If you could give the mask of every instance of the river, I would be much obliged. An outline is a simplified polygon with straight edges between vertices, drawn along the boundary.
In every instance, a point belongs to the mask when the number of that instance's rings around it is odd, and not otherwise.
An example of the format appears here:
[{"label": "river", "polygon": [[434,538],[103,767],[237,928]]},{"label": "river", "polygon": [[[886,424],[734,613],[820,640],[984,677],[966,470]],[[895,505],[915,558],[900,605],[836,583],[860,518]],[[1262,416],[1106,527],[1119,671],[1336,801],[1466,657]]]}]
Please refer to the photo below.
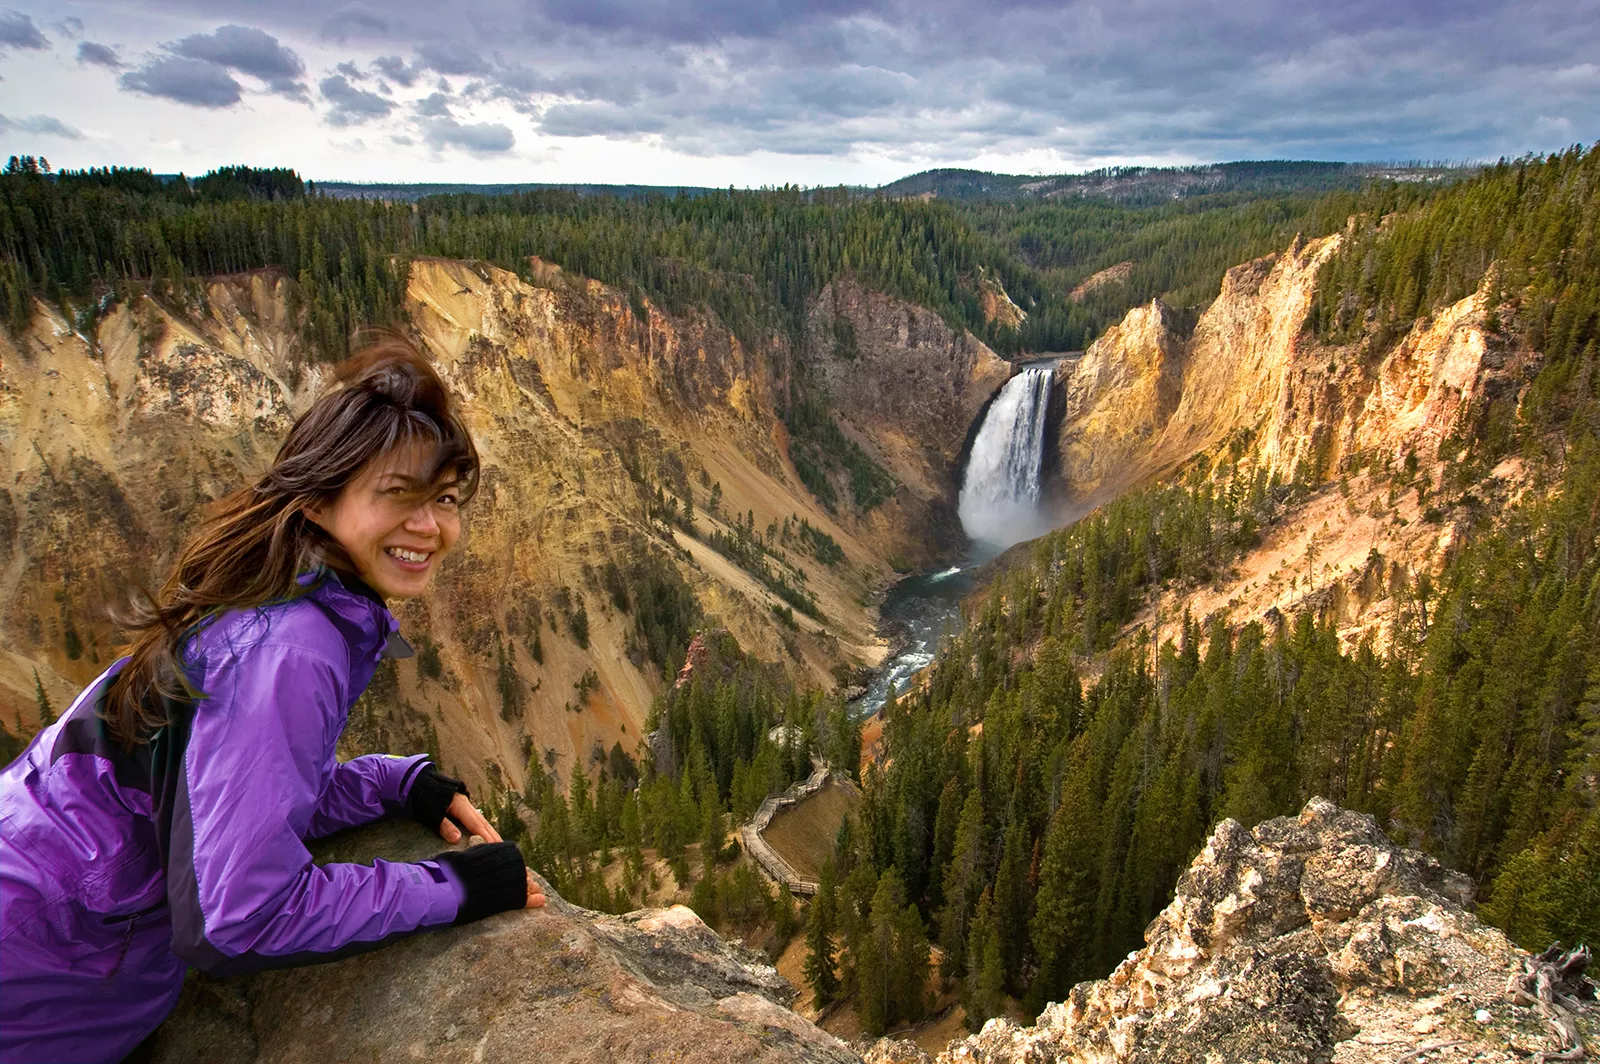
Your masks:
[{"label": "river", "polygon": [[931,574],[908,577],[894,584],[880,609],[882,620],[903,626],[907,638],[903,648],[878,671],[868,688],[868,693],[855,703],[860,717],[865,720],[878,713],[886,701],[889,685],[903,691],[907,680],[932,662],[946,639],[958,631],[961,624],[960,601],[974,586],[977,571],[983,562],[976,558]]},{"label": "river", "polygon": [[973,589],[978,569],[1008,546],[1047,532],[1055,524],[1043,503],[1043,461],[1051,380],[1060,357],[1051,357],[1024,364],[1003,387],[987,411],[968,457],[957,509],[973,546],[964,560],[941,571],[902,579],[890,590],[879,612],[884,621],[902,626],[907,638],[902,649],[877,672],[864,697],[855,704],[863,720],[876,714],[884,704],[891,683],[903,691],[907,680],[932,662],[947,639],[961,628],[960,601]]}]

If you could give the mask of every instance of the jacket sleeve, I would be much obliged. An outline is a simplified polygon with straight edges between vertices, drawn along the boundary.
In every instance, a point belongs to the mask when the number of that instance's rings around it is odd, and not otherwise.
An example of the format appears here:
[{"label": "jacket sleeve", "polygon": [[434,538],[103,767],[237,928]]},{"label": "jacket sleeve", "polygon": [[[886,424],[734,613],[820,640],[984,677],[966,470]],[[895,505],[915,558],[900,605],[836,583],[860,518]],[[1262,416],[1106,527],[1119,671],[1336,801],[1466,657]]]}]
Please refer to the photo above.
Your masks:
[{"label": "jacket sleeve", "polygon": [[174,806],[166,875],[175,954],[198,968],[222,975],[329,960],[374,948],[398,936],[453,923],[462,901],[462,886],[437,862],[315,865],[303,843],[325,791],[327,768],[345,702],[347,670],[320,649],[262,641],[241,653],[215,648],[210,653],[223,659],[214,667],[201,663],[203,697],[195,708]]},{"label": "jacket sleeve", "polygon": [[333,764],[329,781],[318,802],[305,838],[320,838],[338,831],[368,823],[401,812],[411,786],[420,770],[431,759],[425,754],[402,757],[375,753]]}]

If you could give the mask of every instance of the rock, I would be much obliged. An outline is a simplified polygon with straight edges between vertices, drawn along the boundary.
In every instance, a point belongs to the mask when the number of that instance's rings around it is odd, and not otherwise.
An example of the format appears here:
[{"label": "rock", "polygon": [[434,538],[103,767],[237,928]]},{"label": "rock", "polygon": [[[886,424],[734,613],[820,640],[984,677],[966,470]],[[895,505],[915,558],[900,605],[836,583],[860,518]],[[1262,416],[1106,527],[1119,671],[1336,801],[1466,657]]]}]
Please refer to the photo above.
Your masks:
[{"label": "rock", "polygon": [[852,1043],[852,1048],[859,1052],[864,1064],[931,1064],[931,1060],[926,1052],[912,1042],[884,1037],[875,1041],[865,1040]]},{"label": "rock", "polygon": [[[723,940],[683,905],[609,916],[571,906],[546,886],[546,911],[503,914],[459,928],[415,936],[390,947],[330,964],[219,980],[192,974],[177,1008],[141,1053],[148,1064],[287,1064],[413,1060],[433,1062],[473,1061],[604,1062],[845,1062],[859,1059],[846,1045],[788,1009],[794,990],[760,955]],[[318,846],[317,860],[417,859],[439,852],[439,838],[410,823],[387,822],[337,837]]]},{"label": "rock", "polygon": [[[1173,901],[1146,930],[1146,948],[1130,956],[1108,979],[1074,986],[1066,1001],[1048,1006],[1030,1028],[991,1019],[979,1033],[949,1044],[937,1064],[1081,1064],[1109,1062],[1190,1064],[1336,1061],[1340,1064],[1386,1064],[1424,1046],[1450,1047],[1455,1059],[1511,1060],[1546,1047],[1535,1011],[1505,1004],[1508,977],[1521,973],[1527,955],[1467,911],[1472,884],[1426,855],[1394,845],[1371,818],[1314,798],[1297,817],[1277,818],[1250,830],[1225,820],[1180,880]],[[1600,1009],[1585,1003],[1580,1023],[1600,1024]],[[915,1060],[873,1047],[872,1061]]]}]

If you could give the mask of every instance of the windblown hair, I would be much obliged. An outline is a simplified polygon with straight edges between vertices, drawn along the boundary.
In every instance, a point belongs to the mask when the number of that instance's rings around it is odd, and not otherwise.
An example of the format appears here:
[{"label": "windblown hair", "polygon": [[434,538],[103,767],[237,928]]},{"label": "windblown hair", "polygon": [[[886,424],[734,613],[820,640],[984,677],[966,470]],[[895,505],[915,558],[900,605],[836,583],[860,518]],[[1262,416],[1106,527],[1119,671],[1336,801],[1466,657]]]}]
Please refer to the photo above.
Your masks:
[{"label": "windblown hair", "polygon": [[368,464],[401,446],[420,445],[433,448],[427,479],[436,486],[452,481],[461,504],[472,497],[478,482],[478,457],[473,441],[438,373],[410,342],[395,332],[373,330],[365,335],[366,345],[334,369],[335,383],[294,424],[270,468],[256,482],[225,497],[181,552],[158,593],[138,592],[120,620],[133,639],[128,662],[111,683],[104,713],[110,735],[127,750],[147,741],[167,720],[167,702],[196,696],[181,667],[185,642],[201,622],[229,610],[253,608],[303,592],[297,576],[322,564],[352,572],[354,568],[340,546],[304,513],[307,507],[330,504]]}]

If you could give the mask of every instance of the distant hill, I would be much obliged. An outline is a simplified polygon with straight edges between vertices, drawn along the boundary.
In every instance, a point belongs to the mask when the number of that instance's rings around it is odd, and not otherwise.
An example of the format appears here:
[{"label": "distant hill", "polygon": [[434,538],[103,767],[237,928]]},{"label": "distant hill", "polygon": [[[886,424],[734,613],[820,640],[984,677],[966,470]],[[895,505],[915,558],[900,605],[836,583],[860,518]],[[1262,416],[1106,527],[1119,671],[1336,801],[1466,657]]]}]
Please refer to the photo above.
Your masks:
[{"label": "distant hill", "polygon": [[[1011,175],[951,167],[924,171],[875,188],[859,187],[856,192],[901,197],[932,197],[960,201],[1102,199],[1140,207],[1217,192],[1264,196],[1356,189],[1375,177],[1404,181],[1450,181],[1477,173],[1477,166],[1430,163],[1387,164],[1304,161],[1246,161],[1174,167],[1113,167],[1076,174],[1046,175]],[[701,186],[663,186],[632,184],[530,183],[428,183],[316,181],[315,188],[321,194],[337,198],[413,201],[429,196],[461,194],[497,195],[540,190],[567,190],[582,196],[605,196],[627,199],[645,196],[697,196],[719,190]]]},{"label": "distant hill", "polygon": [[964,201],[1018,199],[1101,198],[1132,205],[1151,204],[1205,194],[1231,192],[1257,194],[1311,193],[1356,188],[1377,177],[1403,181],[1448,181],[1476,173],[1476,166],[1413,163],[1395,164],[1300,161],[1248,161],[1175,167],[1112,167],[1083,173],[1046,176],[998,174],[968,169],[931,169],[882,186],[879,192],[904,197],[930,196]]},{"label": "distant hill", "polygon": [[341,199],[375,199],[391,201],[413,201],[430,196],[463,194],[500,195],[543,190],[567,190],[582,196],[606,196],[628,199],[649,195],[674,196],[680,195],[697,196],[718,190],[696,186],[663,186],[624,184],[525,183],[474,184],[470,183],[364,183],[333,181],[317,181],[314,188],[323,195]]}]

